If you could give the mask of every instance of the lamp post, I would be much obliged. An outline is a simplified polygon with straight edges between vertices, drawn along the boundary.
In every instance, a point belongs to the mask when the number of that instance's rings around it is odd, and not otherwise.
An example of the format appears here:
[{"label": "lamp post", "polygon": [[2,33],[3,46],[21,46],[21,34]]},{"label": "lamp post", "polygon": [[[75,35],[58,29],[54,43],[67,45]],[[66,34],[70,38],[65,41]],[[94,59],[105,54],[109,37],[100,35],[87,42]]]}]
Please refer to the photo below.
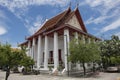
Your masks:
[{"label": "lamp post", "polygon": [[67,70],[68,68],[67,73],[69,77],[69,68],[68,57],[68,40],[67,42],[68,38],[67,40],[67,35],[63,35],[66,37],[66,46],[67,58]]}]

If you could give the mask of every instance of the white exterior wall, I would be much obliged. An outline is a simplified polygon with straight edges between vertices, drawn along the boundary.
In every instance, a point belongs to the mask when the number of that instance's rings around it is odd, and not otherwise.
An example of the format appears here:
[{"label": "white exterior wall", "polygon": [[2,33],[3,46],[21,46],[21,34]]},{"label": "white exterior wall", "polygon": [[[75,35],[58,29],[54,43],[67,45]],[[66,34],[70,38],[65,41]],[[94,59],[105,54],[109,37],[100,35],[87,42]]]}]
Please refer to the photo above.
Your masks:
[{"label": "white exterior wall", "polygon": [[58,49],[61,49],[61,55],[63,63],[63,65],[65,61],[64,48],[64,38],[63,40],[64,36],[63,35],[61,36],[59,36],[58,41],[59,42],[58,45]]},{"label": "white exterior wall", "polygon": [[49,44],[48,42],[49,46],[48,47],[48,51],[53,51],[54,46],[53,48],[53,46],[54,42],[53,44],[54,39],[50,37],[48,37]]},{"label": "white exterior wall", "polygon": [[[33,44],[30,48],[29,46],[29,55],[33,58],[35,62],[35,67],[37,64],[37,59],[38,53],[37,55],[38,51],[38,44],[35,44],[34,48],[35,46],[34,51],[34,55],[33,52]],[[58,45],[58,49],[61,49],[61,57],[64,65],[64,44],[63,35],[58,37],[58,43],[59,41]],[[48,35],[48,51],[53,51],[54,45],[53,44],[54,38],[53,37],[49,37]],[[42,46],[41,48],[42,52],[41,50],[42,53],[40,53],[42,57],[41,58],[42,62],[41,60],[42,64],[41,62],[42,67],[44,63],[43,60],[43,55],[45,43],[45,38],[42,38],[42,44],[41,42]],[[28,55],[28,52],[27,53]],[[48,55],[49,55],[49,54],[48,53]],[[45,58],[45,55],[44,56]]]},{"label": "white exterior wall", "polygon": [[[64,44],[63,35],[58,37],[58,43],[59,41],[58,45],[58,49],[61,49],[61,55],[63,63],[64,61]],[[48,37],[49,42],[48,45],[48,51],[53,51],[54,46],[53,48],[54,45],[53,44],[54,39],[52,37]],[[43,37],[42,42],[42,55],[44,51],[44,42],[45,42]],[[43,57],[42,56],[42,58],[43,58]]]},{"label": "white exterior wall", "polygon": [[[58,37],[58,43],[59,41],[58,45],[58,49],[61,49],[61,57],[64,65],[64,55],[65,57],[64,52],[64,44],[63,35]],[[33,57],[33,58],[35,62],[35,68],[37,65],[37,59],[38,53],[37,55],[38,51],[38,44],[35,44],[34,48],[35,46],[34,51],[34,55],[33,52],[33,44],[31,48],[30,46],[30,51],[29,52],[32,53],[30,56]],[[53,37],[49,37],[48,35],[48,49],[49,53],[51,51],[53,51],[54,45],[53,44],[54,38]],[[42,63],[41,64],[42,67],[44,64],[43,59],[43,55],[45,43],[45,38],[42,38],[42,45],[41,49],[42,51],[41,52],[43,53],[40,53],[42,57],[41,58],[42,62],[41,60]],[[45,54],[45,53],[44,52],[44,54]],[[48,53],[48,55],[49,55],[49,54]],[[45,58],[45,55],[44,56]],[[53,59],[54,59],[54,58],[53,57]],[[28,53],[28,52],[27,52],[27,53]]]},{"label": "white exterior wall", "polygon": [[[64,48],[63,49],[64,45],[63,36],[59,36],[58,39],[58,43],[59,41],[58,45],[58,49],[61,49],[61,54],[63,52]],[[52,37],[48,37],[49,41],[48,45],[49,44],[48,50],[50,51],[53,51],[53,43],[54,39]],[[44,46],[44,45],[43,44],[43,46]]]}]

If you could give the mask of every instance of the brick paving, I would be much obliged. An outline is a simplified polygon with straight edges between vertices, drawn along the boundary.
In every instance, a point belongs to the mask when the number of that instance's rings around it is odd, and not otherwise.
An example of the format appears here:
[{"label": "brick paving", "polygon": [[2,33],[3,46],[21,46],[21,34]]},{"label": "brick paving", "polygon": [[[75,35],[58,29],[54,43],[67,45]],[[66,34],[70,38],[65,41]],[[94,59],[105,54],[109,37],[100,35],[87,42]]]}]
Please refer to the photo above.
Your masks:
[{"label": "brick paving", "polygon": [[[9,80],[120,80],[120,73],[99,73],[101,74],[93,77],[85,78],[81,78],[79,77],[80,78],[76,77],[78,78],[73,77],[59,76],[45,75],[41,74],[37,75],[24,75],[17,73],[18,74],[12,73],[11,73],[9,77]],[[1,71],[0,72],[0,80],[4,80],[5,74],[5,72]]]}]

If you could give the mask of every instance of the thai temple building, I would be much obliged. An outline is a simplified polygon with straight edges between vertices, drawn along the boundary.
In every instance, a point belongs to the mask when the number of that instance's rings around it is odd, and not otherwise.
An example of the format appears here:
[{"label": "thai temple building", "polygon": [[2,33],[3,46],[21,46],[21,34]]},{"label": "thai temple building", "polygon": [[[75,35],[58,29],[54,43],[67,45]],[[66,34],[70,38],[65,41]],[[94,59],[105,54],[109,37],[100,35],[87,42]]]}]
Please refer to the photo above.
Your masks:
[{"label": "thai temple building", "polygon": [[[89,42],[93,41],[95,42],[100,40],[100,39],[88,33],[86,28],[81,17],[78,7],[77,7],[73,10],[71,10],[70,6],[69,8],[62,12],[50,19],[46,20],[42,26],[40,26],[39,30],[32,35],[28,37],[27,38],[25,42],[20,45],[26,45],[28,49],[27,55],[32,57],[34,59],[35,63],[35,68],[42,70],[48,70],[50,65],[51,67],[52,65],[53,69],[56,69],[60,66],[58,65],[62,65],[63,69],[67,71],[68,71],[68,61],[67,57],[70,53],[68,47],[69,49],[69,43],[72,39],[77,38],[78,38],[78,34],[80,38],[81,36],[81,40],[83,40],[85,42]],[[81,69],[80,66],[75,66],[79,69]],[[70,70],[70,67],[69,68]]]}]

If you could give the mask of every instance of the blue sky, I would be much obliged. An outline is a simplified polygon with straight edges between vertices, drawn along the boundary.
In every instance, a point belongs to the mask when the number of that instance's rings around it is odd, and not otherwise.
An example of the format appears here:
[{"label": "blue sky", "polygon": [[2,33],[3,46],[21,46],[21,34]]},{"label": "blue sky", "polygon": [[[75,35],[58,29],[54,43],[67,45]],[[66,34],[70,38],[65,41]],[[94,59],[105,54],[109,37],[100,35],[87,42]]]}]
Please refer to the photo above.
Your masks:
[{"label": "blue sky", "polygon": [[5,42],[9,42],[14,47],[16,47],[18,42],[19,43],[26,41],[25,40],[25,36],[29,36],[36,32],[44,22],[46,19],[50,19],[52,17],[68,8],[68,7],[71,1],[71,7],[73,11],[76,6],[76,4],[79,3],[79,6],[78,6],[83,20],[88,32],[98,37],[101,37],[105,39],[110,39],[110,36],[113,35],[118,35],[120,38],[120,0],[0,0],[0,42],[5,43]]}]

